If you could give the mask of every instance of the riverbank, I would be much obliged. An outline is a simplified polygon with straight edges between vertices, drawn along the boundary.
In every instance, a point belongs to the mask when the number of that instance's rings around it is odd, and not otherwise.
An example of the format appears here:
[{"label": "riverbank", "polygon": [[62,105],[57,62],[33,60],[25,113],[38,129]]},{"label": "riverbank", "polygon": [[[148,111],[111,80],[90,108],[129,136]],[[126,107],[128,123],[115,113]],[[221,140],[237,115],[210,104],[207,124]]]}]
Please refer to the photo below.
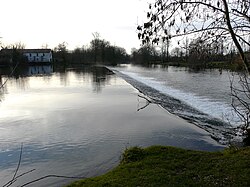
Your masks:
[{"label": "riverbank", "polygon": [[239,149],[235,148],[229,148],[219,152],[192,151],[173,147],[161,146],[153,146],[143,149],[138,147],[134,147],[126,150],[123,154],[120,164],[113,170],[101,176],[87,179],[70,184],[68,187],[91,186],[250,186],[250,179],[249,177],[250,171],[249,165],[250,161],[250,148],[243,148]]},{"label": "riverbank", "polygon": [[[214,140],[209,133],[168,112],[157,104],[149,103],[142,97],[146,97],[125,81],[105,68],[86,68],[80,69],[69,69],[61,71],[54,70],[49,74],[43,74],[39,69],[39,74],[15,74],[18,79],[11,77],[6,84],[6,93],[2,94],[0,109],[1,115],[0,122],[0,186],[2,186],[12,178],[20,155],[20,143],[24,144],[22,159],[19,174],[35,169],[33,172],[21,177],[14,183],[17,187],[29,182],[47,175],[72,176],[88,178],[104,174],[116,167],[119,163],[122,152],[128,147],[138,146],[145,147],[157,145],[173,146],[196,150],[217,151],[225,148]],[[61,186],[71,183],[74,179],[54,178],[49,178],[35,183],[36,187],[48,186],[53,187]],[[3,83],[9,76],[2,76]]]}]

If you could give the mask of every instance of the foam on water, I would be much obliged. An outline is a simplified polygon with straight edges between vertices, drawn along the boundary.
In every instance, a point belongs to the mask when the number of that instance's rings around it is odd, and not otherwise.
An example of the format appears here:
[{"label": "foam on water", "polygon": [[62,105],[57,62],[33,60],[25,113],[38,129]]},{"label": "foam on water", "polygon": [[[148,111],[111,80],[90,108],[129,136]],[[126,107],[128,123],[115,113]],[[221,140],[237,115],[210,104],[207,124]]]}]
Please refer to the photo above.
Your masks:
[{"label": "foam on water", "polygon": [[202,112],[211,116],[215,118],[217,118],[225,122],[230,122],[235,126],[240,123],[240,119],[238,117],[232,109],[232,107],[228,104],[218,101],[212,101],[211,99],[203,97],[202,97],[195,95],[197,94],[184,92],[171,87],[164,84],[164,82],[156,81],[154,78],[150,77],[144,77],[132,72],[120,71],[122,74],[126,75],[151,87],[155,89],[164,94],[166,94],[179,100],[180,100],[190,106],[197,109]]},{"label": "foam on water", "polygon": [[124,79],[133,86],[141,92],[147,96],[155,103],[160,104],[164,108],[170,112],[186,120],[207,131],[212,137],[222,144],[227,145],[232,142],[238,142],[242,141],[242,133],[239,127],[240,123],[240,119],[238,117],[231,108],[230,104],[214,99],[203,96],[197,95],[197,94],[174,88],[170,86],[164,81],[160,81],[153,77],[143,76],[142,74],[124,70],[124,69],[115,68],[111,68],[116,74]]}]

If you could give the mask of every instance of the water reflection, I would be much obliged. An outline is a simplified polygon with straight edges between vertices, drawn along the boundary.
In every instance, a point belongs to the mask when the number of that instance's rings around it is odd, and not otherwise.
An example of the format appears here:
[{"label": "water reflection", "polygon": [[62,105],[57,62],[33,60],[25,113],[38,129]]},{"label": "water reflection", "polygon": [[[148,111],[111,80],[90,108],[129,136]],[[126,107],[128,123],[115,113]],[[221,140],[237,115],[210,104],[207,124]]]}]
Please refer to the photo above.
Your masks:
[{"label": "water reflection", "polygon": [[[5,99],[0,104],[0,186],[9,180],[16,168],[20,151],[20,144],[24,144],[22,161],[19,174],[33,169],[37,170],[17,181],[16,185],[20,185],[33,179],[50,174],[73,176],[84,176],[88,177],[100,174],[114,167],[119,161],[119,157],[126,146],[146,146],[158,144],[175,146],[203,150],[214,150],[221,149],[221,146],[209,138],[208,134],[173,116],[169,116],[167,112],[156,105],[147,105],[147,101],[140,97],[137,103],[138,92],[123,80],[117,77],[108,69],[101,67],[85,67],[80,69],[72,69],[58,70],[54,68],[52,72],[43,76],[35,74],[31,75],[23,74],[10,78],[5,87],[8,92],[4,94]],[[34,186],[62,186],[71,181],[58,179],[37,182]],[[2,81],[6,80],[7,74],[2,76]]]},{"label": "water reflection", "polygon": [[[18,67],[14,72],[12,67],[6,68],[0,68],[0,82],[1,86],[7,79],[11,79],[11,84],[15,84],[19,89],[24,90],[28,89],[30,86],[30,77],[41,77],[47,84],[51,84],[54,75],[58,76],[60,80],[60,84],[64,86],[68,86],[72,84],[72,76],[77,79],[84,79],[81,81],[85,82],[88,79],[92,84],[93,88],[93,92],[99,93],[106,84],[109,84],[110,76],[113,72],[103,67],[99,66],[84,66],[80,68],[74,69],[76,68],[62,69],[56,69],[51,65],[46,65],[42,66],[30,66]],[[8,87],[6,84],[0,91],[0,99],[7,93]]]},{"label": "water reflection", "polygon": [[4,98],[4,93],[7,93],[7,89],[4,85],[5,82],[3,80],[2,75],[0,75],[0,100],[1,102]]},{"label": "water reflection", "polygon": [[93,78],[93,91],[99,93],[101,91],[102,87],[109,83],[110,77],[109,75],[113,75],[113,72],[106,68],[96,66],[92,68],[93,76],[92,74]]},{"label": "water reflection", "polygon": [[53,66],[29,66],[28,69],[27,76],[38,75],[51,75],[53,72]]}]

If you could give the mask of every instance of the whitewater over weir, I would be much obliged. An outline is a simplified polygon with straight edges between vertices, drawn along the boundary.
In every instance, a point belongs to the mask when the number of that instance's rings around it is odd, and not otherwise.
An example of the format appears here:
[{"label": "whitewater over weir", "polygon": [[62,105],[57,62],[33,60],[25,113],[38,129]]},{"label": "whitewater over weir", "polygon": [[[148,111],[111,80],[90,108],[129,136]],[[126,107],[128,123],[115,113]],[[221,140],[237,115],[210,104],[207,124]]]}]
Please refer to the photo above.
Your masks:
[{"label": "whitewater over weir", "polygon": [[215,139],[222,144],[228,144],[237,141],[241,141],[240,133],[239,130],[240,120],[231,107],[230,86],[229,76],[232,75],[228,72],[223,70],[222,74],[217,70],[209,70],[198,72],[193,72],[186,68],[172,67],[168,67],[162,68],[161,66],[149,67],[143,67],[128,65],[117,67],[118,68],[111,68],[115,73],[124,79],[133,86],[148,97],[149,97],[152,102],[160,105],[171,113],[183,118],[205,130],[211,134],[211,137]]}]

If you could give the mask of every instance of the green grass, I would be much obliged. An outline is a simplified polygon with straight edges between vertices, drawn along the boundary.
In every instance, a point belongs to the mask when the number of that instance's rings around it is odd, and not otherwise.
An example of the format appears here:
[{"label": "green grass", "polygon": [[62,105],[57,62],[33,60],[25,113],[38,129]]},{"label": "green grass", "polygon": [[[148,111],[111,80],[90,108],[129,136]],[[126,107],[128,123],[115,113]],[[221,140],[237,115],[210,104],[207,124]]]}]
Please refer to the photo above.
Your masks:
[{"label": "green grass", "polygon": [[163,186],[250,186],[250,148],[230,148],[220,152],[207,152],[187,150],[172,147],[158,146],[154,146],[143,149],[138,147],[131,148],[124,151],[121,162],[116,168],[104,175],[75,182],[70,185],[70,187],[87,186],[156,186],[154,187]]}]

